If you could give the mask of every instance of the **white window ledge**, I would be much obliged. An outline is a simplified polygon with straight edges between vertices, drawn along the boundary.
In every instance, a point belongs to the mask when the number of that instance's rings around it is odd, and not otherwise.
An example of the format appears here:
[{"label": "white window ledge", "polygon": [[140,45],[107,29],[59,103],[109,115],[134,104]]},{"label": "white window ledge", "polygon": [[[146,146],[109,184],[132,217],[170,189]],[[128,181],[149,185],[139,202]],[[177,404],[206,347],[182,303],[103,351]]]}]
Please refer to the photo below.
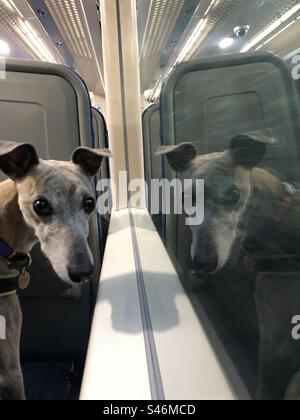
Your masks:
[{"label": "white window ledge", "polygon": [[235,396],[203,328],[183,288],[162,242],[152,223],[150,216],[146,211],[134,210],[122,210],[112,214],[102,271],[98,299],[96,306],[81,393],[81,400],[147,400],[164,398],[168,400],[234,400]]}]

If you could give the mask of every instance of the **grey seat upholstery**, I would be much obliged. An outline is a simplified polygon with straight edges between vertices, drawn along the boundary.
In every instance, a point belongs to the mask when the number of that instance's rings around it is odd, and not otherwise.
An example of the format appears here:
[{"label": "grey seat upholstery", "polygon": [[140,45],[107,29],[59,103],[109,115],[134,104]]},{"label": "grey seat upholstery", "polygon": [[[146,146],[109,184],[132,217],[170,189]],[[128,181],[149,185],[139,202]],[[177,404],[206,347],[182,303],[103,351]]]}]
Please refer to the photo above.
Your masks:
[{"label": "grey seat upholstery", "polygon": [[[142,119],[144,150],[145,178],[148,188],[148,203],[147,201],[149,212],[151,209],[151,180],[155,179],[158,180],[163,177],[163,166],[161,161],[155,155],[157,150],[161,145],[161,134],[160,111],[159,104],[153,104],[144,111]],[[163,218],[159,215],[152,215],[155,224],[162,237],[164,238],[162,224]]]},{"label": "grey seat upholstery", "polygon": [[[147,108],[144,112],[142,117],[143,127],[144,154],[145,168],[145,179],[148,184],[151,182],[151,179],[157,179],[161,178],[162,165],[158,159],[155,159],[155,154],[158,148],[161,144],[160,129],[160,111],[159,104],[154,104]],[[149,205],[150,203],[150,196],[149,198]]]},{"label": "grey seat upholstery", "polygon": [[[92,117],[89,95],[84,82],[71,70],[63,66],[23,61],[7,61],[6,78],[0,81],[0,139],[27,142],[35,146],[41,158],[47,159],[70,160],[72,150],[81,145],[93,147]],[[95,273],[91,283],[83,286],[70,286],[61,282],[56,276],[38,247],[33,250],[33,264],[31,270],[32,281],[30,287],[20,295],[24,317],[21,350],[23,356],[37,357],[58,356],[84,356],[89,334],[93,297],[97,286],[100,272],[99,243],[97,216],[91,222],[90,241],[95,261]]]},{"label": "grey seat upholstery", "polygon": [[[289,180],[299,182],[299,155],[300,123],[297,92],[289,71],[281,60],[270,54],[241,55],[216,57],[183,64],[177,67],[164,86],[161,97],[162,139],[164,144],[171,145],[187,141],[194,144],[199,154],[223,151],[228,147],[231,138],[236,134],[269,128],[273,130],[278,142],[269,148],[262,165],[278,172]],[[171,215],[166,217],[166,239],[167,247],[187,288],[193,286],[192,300],[198,313],[202,316],[204,308],[223,344],[225,344],[231,358],[237,362],[236,366],[251,394],[254,395],[257,380],[258,362],[259,334],[254,297],[255,275],[242,273],[237,266],[221,274],[220,282],[205,289],[196,288],[189,276],[192,267],[190,256],[191,233],[189,228],[185,226],[184,217]],[[176,177],[164,160],[164,171],[169,179]],[[220,352],[221,361],[224,353]],[[243,307],[242,311],[237,309]]]},{"label": "grey seat upholstery", "polygon": [[[94,136],[95,148],[109,148],[107,127],[105,119],[102,113],[95,108],[92,108],[92,114],[93,126]],[[102,179],[111,177],[110,176],[109,163],[107,159],[105,159],[102,165],[100,174]]]},{"label": "grey seat upholstery", "polygon": [[[109,148],[108,134],[106,122],[104,117],[101,112],[94,108],[92,110],[93,123],[94,137],[94,143],[96,148]],[[100,240],[100,255],[103,259],[106,239],[108,231],[108,227],[110,218],[110,213],[105,215],[98,215],[98,220]],[[97,178],[97,181],[106,179],[110,179],[110,170],[109,163],[108,159],[105,159],[102,164],[101,170]],[[110,210],[112,209],[112,199],[110,194],[111,200],[109,204]]]}]

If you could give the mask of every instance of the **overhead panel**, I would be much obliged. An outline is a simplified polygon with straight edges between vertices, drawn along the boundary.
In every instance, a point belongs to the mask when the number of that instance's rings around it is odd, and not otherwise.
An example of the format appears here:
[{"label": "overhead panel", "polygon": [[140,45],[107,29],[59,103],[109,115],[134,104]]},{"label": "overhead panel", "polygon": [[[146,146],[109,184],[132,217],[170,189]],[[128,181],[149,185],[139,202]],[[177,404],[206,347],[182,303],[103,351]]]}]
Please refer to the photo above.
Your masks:
[{"label": "overhead panel", "polygon": [[60,53],[63,57],[66,65],[73,69],[74,65],[74,61],[71,53],[67,47],[57,26],[45,4],[43,0],[27,0],[28,4],[29,4],[39,20],[41,24],[49,36],[56,46]]},{"label": "overhead panel", "polygon": [[146,89],[155,78],[160,65],[160,60],[164,49],[174,29],[176,23],[183,9],[186,0],[152,0],[149,10],[146,29],[145,30],[143,38],[141,52],[142,52],[141,59],[142,88]]},{"label": "overhead panel", "polygon": [[264,20],[261,24],[259,28],[255,33],[247,42],[243,47],[242,52],[246,52],[252,49],[257,50],[264,46],[264,43],[274,36],[276,34],[289,27],[291,22],[294,22],[294,20],[300,13],[300,4],[299,0],[276,0],[269,8],[269,13],[268,18]]},{"label": "overhead panel", "polygon": [[[213,2],[212,7],[207,15],[207,20],[205,24],[204,28],[194,48],[188,58],[192,59],[198,56],[202,48],[205,41],[209,36],[211,34],[218,31],[224,26],[224,22],[228,19],[228,17],[238,12],[241,5],[246,0],[223,0],[221,1]],[[230,35],[234,28],[230,28]]]},{"label": "overhead panel", "polygon": [[172,32],[168,42],[163,52],[160,64],[162,68],[167,64],[171,57],[173,52],[190,21],[196,10],[199,5],[199,0],[186,0],[185,4]]},{"label": "overhead panel", "polygon": [[[168,61],[162,54],[161,65],[151,69],[157,80],[151,80],[148,85],[144,87],[146,99],[155,102],[159,97],[162,84],[171,73],[174,67],[180,63],[196,59],[205,56],[211,56],[230,53],[265,50],[271,50],[283,57],[296,48],[299,36],[300,6],[300,0],[201,0],[198,7],[190,18],[185,30],[176,45]],[[239,26],[249,26],[249,32],[243,37],[237,37],[233,29]],[[232,42],[228,48],[224,49],[219,48],[221,41],[232,37]],[[283,38],[287,42],[282,42]],[[180,20],[179,16],[177,24]]]},{"label": "overhead panel", "polygon": [[[99,60],[95,50],[84,4],[83,0],[44,0],[46,5],[54,20],[64,40],[74,59],[75,67],[78,72],[85,80],[90,90],[98,94],[103,94],[104,92],[102,77]],[[94,7],[94,16],[97,16],[97,5],[94,1],[91,7]],[[100,26],[100,22],[97,21],[99,38],[101,39]]]},{"label": "overhead panel", "polygon": [[[284,29],[284,23],[280,24],[279,19],[286,16],[288,17],[286,21],[287,25],[294,19],[292,12],[296,12],[300,4],[299,0],[251,0],[247,1],[241,0],[214,0],[208,14],[200,35],[195,42],[194,47],[185,58],[189,60],[204,56],[208,56],[217,55],[221,53],[245,52],[259,48],[263,42],[269,39],[273,34],[272,28],[280,27],[278,30]],[[248,25],[249,29],[247,36],[239,38],[234,35],[234,27]],[[227,37],[231,37],[235,40],[228,50],[221,51],[219,45],[221,40]],[[261,38],[262,42],[255,42]]]}]

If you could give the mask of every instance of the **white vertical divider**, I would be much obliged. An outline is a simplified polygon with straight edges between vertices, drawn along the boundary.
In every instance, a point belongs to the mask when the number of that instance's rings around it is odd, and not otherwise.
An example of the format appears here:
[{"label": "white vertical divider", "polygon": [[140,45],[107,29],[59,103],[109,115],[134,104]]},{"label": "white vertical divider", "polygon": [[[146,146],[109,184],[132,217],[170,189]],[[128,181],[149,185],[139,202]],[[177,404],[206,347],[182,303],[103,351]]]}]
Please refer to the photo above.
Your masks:
[{"label": "white vertical divider", "polygon": [[[111,162],[113,180],[117,186],[117,193],[114,197],[114,208],[118,210],[127,208],[128,201],[123,187],[119,183],[119,175],[121,171],[128,171],[128,182],[134,179],[144,179],[144,166],[142,132],[140,88],[139,58],[136,7],[136,0],[101,0],[101,12],[103,43],[104,64],[107,110],[107,118],[110,142],[113,155]],[[145,207],[144,194],[140,207]],[[120,199],[119,191],[122,187],[122,199]]]}]

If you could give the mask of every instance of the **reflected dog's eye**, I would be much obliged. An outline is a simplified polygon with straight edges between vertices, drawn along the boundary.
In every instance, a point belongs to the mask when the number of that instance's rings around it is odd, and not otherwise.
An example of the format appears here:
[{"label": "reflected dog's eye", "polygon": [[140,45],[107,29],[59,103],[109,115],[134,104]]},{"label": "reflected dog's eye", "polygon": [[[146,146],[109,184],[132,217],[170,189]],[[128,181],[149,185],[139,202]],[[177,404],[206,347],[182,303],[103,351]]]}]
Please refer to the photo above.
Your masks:
[{"label": "reflected dog's eye", "polygon": [[93,197],[89,197],[89,198],[84,199],[83,204],[83,206],[82,206],[85,213],[89,215],[95,210],[96,206],[96,202],[94,198]]},{"label": "reflected dog's eye", "polygon": [[235,205],[239,203],[241,197],[241,193],[239,189],[235,187],[233,187],[224,191],[222,194],[219,198],[219,202],[222,204],[229,205]]},{"label": "reflected dog's eye", "polygon": [[41,217],[48,217],[52,215],[53,214],[53,210],[49,202],[45,199],[39,199],[35,201],[33,205],[33,208],[36,214]]}]

